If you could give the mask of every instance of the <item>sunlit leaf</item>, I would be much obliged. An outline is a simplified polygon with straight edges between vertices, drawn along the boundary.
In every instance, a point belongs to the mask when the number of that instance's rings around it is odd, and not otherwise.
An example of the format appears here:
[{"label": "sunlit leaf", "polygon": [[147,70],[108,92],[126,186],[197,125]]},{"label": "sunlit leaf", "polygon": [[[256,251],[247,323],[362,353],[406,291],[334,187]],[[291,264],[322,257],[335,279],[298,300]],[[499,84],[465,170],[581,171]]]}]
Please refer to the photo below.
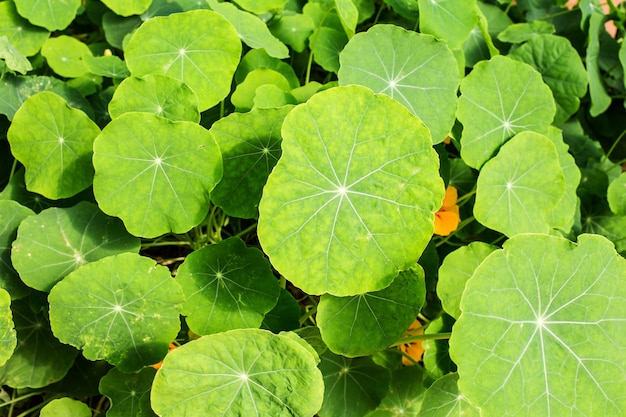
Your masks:
[{"label": "sunlit leaf", "polygon": [[61,1],[39,0],[14,0],[17,10],[21,16],[27,19],[34,25],[45,27],[48,31],[63,30],[74,20],[81,5],[81,0],[65,0]]},{"label": "sunlit leaf", "polygon": [[118,57],[113,55],[109,56],[101,56],[95,57],[87,54],[83,59],[90,73],[93,74],[111,78],[127,78],[130,74],[125,63]]},{"label": "sunlit leaf", "polygon": [[0,36],[0,59],[3,59],[6,67],[13,71],[16,71],[22,74],[24,74],[33,69],[31,64],[9,40],[6,36]]},{"label": "sunlit leaf", "polygon": [[613,213],[620,215],[626,215],[626,174],[622,174],[610,183],[608,187],[607,193],[608,203],[610,208]]},{"label": "sunlit leaf", "polygon": [[231,101],[235,106],[238,112],[246,112],[252,109],[254,105],[254,100],[257,93],[257,88],[263,85],[272,84],[285,91],[290,91],[289,81],[283,75],[276,71],[271,69],[260,68],[255,69],[248,73],[244,81],[237,86],[231,97]]},{"label": "sunlit leaf", "polygon": [[50,67],[59,75],[65,77],[73,78],[82,76],[88,73],[89,69],[84,61],[85,57],[93,55],[86,44],[70,36],[62,35],[46,40],[42,47],[41,53],[46,59]]},{"label": "sunlit leaf", "polygon": [[235,2],[241,7],[246,10],[256,14],[261,14],[270,11],[274,11],[281,10],[289,0],[235,0]]},{"label": "sunlit leaf", "polygon": [[50,34],[47,30],[30,24],[27,20],[20,16],[17,11],[14,2],[10,1],[4,1],[0,3],[0,36],[6,36],[14,47],[25,56],[31,56],[36,54]]},{"label": "sunlit leaf", "polygon": [[11,296],[4,288],[0,288],[0,366],[4,365],[12,355],[17,344],[16,332],[14,328],[13,315],[11,309]]},{"label": "sunlit leaf", "polygon": [[41,410],[39,416],[44,417],[73,416],[71,417],[90,417],[92,414],[91,410],[88,405],[83,402],[67,397],[55,399],[46,404]]},{"label": "sunlit leaf", "polygon": [[118,15],[123,16],[137,15],[142,13],[146,11],[152,2],[152,0],[102,0],[104,4]]},{"label": "sunlit leaf", "polygon": [[464,396],[460,393],[457,385],[458,377],[457,373],[451,373],[440,378],[433,383],[424,394],[422,406],[418,415],[422,417],[481,417],[480,410],[470,404]]},{"label": "sunlit leaf", "polygon": [[477,0],[418,0],[419,12],[420,32],[433,35],[440,39],[445,40],[452,49],[460,48],[466,40],[478,21],[477,8]]}]

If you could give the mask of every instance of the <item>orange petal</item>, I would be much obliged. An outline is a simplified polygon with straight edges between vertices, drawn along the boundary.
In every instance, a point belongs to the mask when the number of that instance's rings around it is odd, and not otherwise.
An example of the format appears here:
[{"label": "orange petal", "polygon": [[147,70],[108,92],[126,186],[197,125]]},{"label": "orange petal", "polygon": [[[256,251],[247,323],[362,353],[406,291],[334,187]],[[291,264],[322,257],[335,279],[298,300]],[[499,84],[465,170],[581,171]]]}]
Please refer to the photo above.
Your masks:
[{"label": "orange petal", "polygon": [[434,234],[442,236],[447,236],[454,231],[455,231],[460,223],[460,218],[458,206],[454,206],[454,208],[450,210],[441,210],[435,213],[434,229]]},{"label": "orange petal", "polygon": [[446,208],[455,206],[457,202],[458,197],[458,193],[456,188],[453,186],[449,185],[446,189],[445,196],[443,200],[442,207],[442,208]]}]

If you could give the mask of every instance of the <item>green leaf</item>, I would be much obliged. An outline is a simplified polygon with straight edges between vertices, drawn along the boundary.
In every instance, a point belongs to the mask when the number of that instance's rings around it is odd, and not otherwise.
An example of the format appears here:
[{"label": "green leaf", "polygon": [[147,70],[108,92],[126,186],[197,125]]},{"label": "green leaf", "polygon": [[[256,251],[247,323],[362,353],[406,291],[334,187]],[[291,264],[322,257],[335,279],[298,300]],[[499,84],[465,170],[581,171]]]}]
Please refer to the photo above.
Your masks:
[{"label": "green leaf", "polygon": [[296,299],[285,288],[280,288],[278,300],[275,307],[266,314],[262,321],[261,328],[270,330],[275,333],[299,329],[301,325],[300,326],[299,320],[301,312],[300,306]]},{"label": "green leaf", "polygon": [[101,132],[97,125],[82,111],[70,107],[62,97],[50,92],[41,92],[27,99],[15,114],[7,135],[14,157],[26,167],[25,177],[28,190],[52,199],[70,197],[90,186],[92,182],[93,170],[91,162],[93,140]]},{"label": "green leaf", "polygon": [[29,20],[33,25],[42,26],[51,31],[62,30],[68,27],[70,23],[74,20],[81,5],[81,0],[67,0],[52,2],[48,0],[14,0],[18,13],[23,17]]},{"label": "green leaf", "polygon": [[180,266],[176,278],[186,296],[182,314],[186,316],[186,321],[190,329],[196,333],[202,335],[221,332],[238,328],[259,328],[264,316],[276,305],[279,295],[279,287],[270,265],[261,251],[255,248],[248,248],[241,239],[233,237],[212,245],[208,245],[188,255]]},{"label": "green leaf", "polygon": [[545,133],[555,114],[555,105],[551,90],[544,83],[539,73],[529,65],[503,56],[497,56],[488,61],[483,61],[477,64],[469,75],[462,80],[460,88],[461,96],[458,103],[457,118],[463,125],[461,157],[469,166],[478,169],[493,156],[501,145],[517,133],[527,130]]},{"label": "green leaf", "polygon": [[385,95],[375,94],[361,85],[333,88],[314,95],[306,104],[299,105],[287,115],[282,128],[282,157],[268,178],[259,207],[258,238],[275,268],[295,285],[310,294],[330,293],[337,296],[353,295],[385,288],[403,270],[414,264],[432,235],[434,212],[439,209],[444,194],[443,185],[438,173],[438,157],[432,147],[429,133],[425,126],[402,105]]},{"label": "green leaf", "polygon": [[[154,73],[166,75],[184,82],[199,96],[200,111],[206,110],[223,100],[230,91],[232,77],[239,62],[242,47],[236,30],[231,23],[219,14],[208,10],[194,10],[186,12],[173,14],[165,17],[155,17],[143,23],[132,36],[125,49],[126,63],[133,77]],[[180,28],[186,28],[184,36],[181,36]]]},{"label": "green leaf", "polygon": [[483,242],[475,241],[466,246],[463,246],[448,254],[444,259],[439,269],[437,288],[437,295],[440,299],[444,310],[451,316],[457,320],[461,313],[459,305],[467,280],[471,277],[475,270],[490,253],[497,249],[497,247]]},{"label": "green leaf", "polygon": [[530,22],[518,23],[512,24],[498,34],[497,38],[502,42],[515,43],[521,43],[532,39],[537,36],[553,34],[556,30],[553,24],[545,21],[537,20]]},{"label": "green leaf", "polygon": [[419,16],[420,30],[422,33],[434,35],[438,38],[447,42],[451,49],[459,49],[467,39],[478,22],[477,5],[477,0],[451,0],[441,1],[419,0]]},{"label": "green leaf", "polygon": [[[481,2],[477,2],[478,9],[487,21],[487,33],[491,38],[495,46],[503,50],[508,49],[506,45],[501,45],[496,38],[500,33],[510,26],[513,22],[509,16],[502,10],[498,6]],[[488,60],[491,55],[484,36],[477,21],[477,27],[469,33],[470,35],[463,45],[463,49],[466,67],[472,67],[477,63],[483,60]]]},{"label": "green leaf", "polygon": [[295,72],[294,68],[287,63],[276,58],[270,56],[262,49],[252,49],[245,54],[240,63],[235,74],[235,80],[236,84],[242,84],[249,73],[256,69],[270,69],[278,72],[287,79],[291,88],[296,88],[300,86],[300,83],[298,77]]},{"label": "green leaf", "polygon": [[261,14],[270,11],[282,10],[284,6],[288,3],[288,0],[235,0],[235,2],[242,8],[250,12],[257,14]]},{"label": "green leaf", "polygon": [[325,70],[331,72],[336,72],[340,69],[339,56],[340,53],[348,42],[348,36],[343,32],[330,27],[323,26],[316,29],[313,34],[309,37],[309,45],[314,57],[315,62],[321,66]]},{"label": "green leaf", "polygon": [[614,180],[609,184],[607,192],[608,203],[610,208],[613,213],[620,215],[626,215],[626,174],[622,173],[619,177]]},{"label": "green leaf", "polygon": [[83,76],[89,72],[89,68],[85,62],[85,58],[93,54],[86,44],[73,37],[62,35],[57,37],[51,38],[46,40],[43,45],[41,51],[42,56],[47,60],[48,64],[54,72],[63,77],[74,78]]},{"label": "green leaf", "polygon": [[99,206],[107,214],[120,217],[129,231],[136,236],[155,237],[169,232],[184,233],[204,220],[210,204],[209,193],[222,176],[222,161],[220,152],[211,134],[198,124],[184,121],[175,122],[147,113],[132,112],[123,114],[108,124],[94,142],[93,164],[95,168],[94,193]]},{"label": "green leaf", "polygon": [[295,104],[299,104],[297,100],[291,93],[284,90],[274,84],[263,84],[256,88],[253,104],[253,109],[270,109],[283,107]]},{"label": "green leaf", "polygon": [[8,291],[12,299],[18,299],[24,297],[29,291],[15,270],[11,261],[11,246],[16,237],[18,228],[24,219],[34,214],[34,212],[28,208],[21,205],[15,201],[9,200],[0,200],[0,288]]},{"label": "green leaf", "polygon": [[424,303],[426,292],[424,278],[424,273],[421,267],[417,266],[410,270],[401,272],[389,287],[379,291],[347,297],[336,297],[328,294],[322,295],[318,306],[317,321],[323,340],[332,352],[349,357],[366,356],[386,348],[398,340],[415,319]]},{"label": "green leaf", "polygon": [[256,329],[240,329],[202,337],[178,348],[168,354],[155,378],[152,390],[152,407],[158,415],[165,417],[196,415],[243,416],[262,413],[269,416],[285,415],[311,417],[320,409],[324,387],[321,374],[316,367],[318,359],[305,347],[291,338]]},{"label": "green leaf", "polygon": [[504,243],[503,247],[486,258],[468,282],[461,303],[461,316],[453,328],[450,353],[459,370],[459,387],[464,396],[481,409],[482,416],[521,415],[596,415],[622,415],[626,410],[626,398],[623,394],[623,383],[626,379],[626,333],[621,331],[626,323],[623,301],[626,297],[626,289],[622,279],[626,272],[626,260],[617,255],[611,242],[598,235],[579,235],[577,245],[565,239],[544,235],[531,234],[515,236]]},{"label": "green leaf", "polygon": [[294,14],[285,14],[279,17],[281,19],[274,19],[269,24],[269,28],[272,34],[295,51],[300,53],[304,51],[307,45],[307,41],[312,32],[315,30],[315,25],[312,19],[306,15],[298,13]]},{"label": "green leaf", "polygon": [[122,16],[126,16],[137,15],[142,13],[146,11],[152,2],[152,0],[102,0],[102,2],[116,14]]},{"label": "green leaf", "polygon": [[568,120],[579,108],[580,100],[585,94],[587,90],[587,73],[578,53],[566,38],[550,35],[537,35],[508,55],[513,58],[529,64],[542,74],[542,78],[552,91],[556,104],[556,114],[554,120],[555,124],[562,123]]},{"label": "green leaf", "polygon": [[0,36],[0,59],[3,59],[6,66],[10,70],[19,72],[25,74],[29,71],[33,69],[31,64],[9,40],[6,36]]},{"label": "green leaf", "polygon": [[255,69],[248,73],[244,81],[238,85],[231,97],[231,101],[238,112],[246,112],[252,109],[254,105],[254,99],[257,93],[257,88],[263,85],[272,84],[285,91],[290,91],[289,81],[283,75],[276,71],[271,69],[262,69]]},{"label": "green leaf", "polygon": [[553,226],[550,222],[550,215],[565,194],[565,182],[555,145],[544,135],[528,131],[518,134],[502,146],[498,154],[484,165],[478,177],[474,215],[479,222],[510,237],[516,234],[529,232],[548,233]]},{"label": "green leaf", "polygon": [[18,229],[17,239],[13,242],[12,261],[21,278],[27,285],[40,291],[49,291],[58,282],[71,272],[90,262],[115,254],[127,252],[139,252],[140,240],[128,234],[119,220],[106,216],[93,204],[83,201],[70,208],[50,208],[21,222]]},{"label": "green leaf", "polygon": [[[438,339],[428,339],[423,341],[422,345],[424,352],[422,359],[425,369],[431,377],[439,378],[451,372],[456,372],[456,365],[451,359],[449,353],[449,344],[448,339]],[[424,332],[425,336],[435,335],[451,332],[455,319],[447,314],[443,314],[435,319],[430,321]]]},{"label": "green leaf", "polygon": [[455,57],[444,42],[437,41],[434,37],[409,31],[393,25],[376,25],[366,32],[355,35],[348,43],[340,55],[341,66],[338,75],[339,85],[359,84],[367,87],[378,93],[384,93],[397,100],[408,108],[412,113],[420,118],[429,129],[434,143],[439,143],[448,135],[455,119],[458,86],[460,79]]},{"label": "green leaf", "polygon": [[605,112],[609,107],[612,101],[605,87],[600,69],[599,61],[600,49],[600,34],[604,29],[604,14],[595,12],[590,15],[587,43],[586,56],[586,65],[589,84],[589,91],[591,102],[589,113],[593,118]]},{"label": "green leaf", "polygon": [[351,359],[326,351],[321,357],[320,369],[324,377],[325,388],[323,405],[318,414],[321,417],[362,417],[368,412],[377,408],[389,390],[391,376],[390,371],[374,363],[371,357],[364,357]]},{"label": "green leaf", "polygon": [[15,3],[11,1],[4,1],[0,3],[0,36],[6,36],[13,46],[22,54],[28,57],[36,54],[50,34],[47,30],[30,24],[27,20],[21,17],[16,10]]},{"label": "green leaf", "polygon": [[91,410],[88,405],[78,400],[67,397],[53,399],[43,407],[40,412],[40,417],[57,417],[61,416],[84,417],[90,417],[92,414]]},{"label": "green leaf", "polygon": [[289,57],[289,50],[280,40],[273,36],[264,22],[259,18],[253,14],[239,9],[232,4],[228,3],[218,3],[217,0],[208,0],[211,9],[223,16],[234,26],[238,33],[241,40],[251,48],[262,48],[271,56],[281,59]]},{"label": "green leaf", "polygon": [[132,112],[145,112],[164,117],[173,121],[188,121],[197,123],[201,120],[198,108],[198,97],[185,83],[169,77],[155,74],[149,74],[142,77],[130,77],[123,80],[116,89],[108,107],[112,120],[125,113]]},{"label": "green leaf", "polygon": [[101,76],[120,79],[128,77],[130,74],[124,62],[118,56],[102,56],[96,57],[88,55],[83,57],[83,59],[90,73]]},{"label": "green leaf", "polygon": [[436,380],[428,389],[424,395],[422,406],[419,412],[419,417],[477,417],[481,416],[480,410],[473,406],[459,391],[457,383],[458,377],[458,373],[450,373]]},{"label": "green leaf", "polygon": [[416,366],[411,366],[398,369],[392,372],[389,391],[375,410],[367,414],[366,417],[387,417],[418,416],[424,393],[426,389],[424,385],[424,373],[423,368]]},{"label": "green leaf", "polygon": [[180,328],[179,312],[184,299],[181,287],[171,278],[168,268],[154,264],[154,260],[130,253],[107,257],[85,265],[70,274],[51,289],[48,299],[50,304],[50,322],[55,336],[64,343],[83,349],[83,355],[90,360],[104,359],[124,372],[132,372],[160,361],[167,352],[169,344],[176,336]]},{"label": "green leaf", "polygon": [[413,22],[417,21],[419,16],[419,11],[418,0],[384,0],[384,4],[385,3],[390,6],[396,13],[405,18]]},{"label": "green leaf", "polygon": [[322,339],[321,334],[317,326],[305,326],[307,327],[302,327],[295,330],[294,333],[298,335],[301,339],[307,342],[311,347],[319,356],[326,352],[327,348]]},{"label": "green leaf", "polygon": [[345,31],[349,38],[350,38],[354,35],[358,21],[359,15],[358,9],[352,0],[334,0],[335,9],[341,21],[343,27]]},{"label": "green leaf", "polygon": [[17,345],[17,341],[16,332],[14,328],[13,315],[11,309],[11,296],[4,288],[0,288],[0,366],[4,365],[11,357]]},{"label": "green leaf", "polygon": [[212,202],[222,208],[228,215],[241,218],[258,218],[258,205],[261,198],[263,188],[271,171],[281,156],[281,128],[284,118],[291,111],[292,105],[279,108],[273,109],[254,109],[247,113],[232,113],[213,124],[210,130],[217,143],[222,154],[224,169],[224,176],[211,195]]},{"label": "green leaf", "polygon": [[29,305],[29,300],[24,299],[12,302],[13,318],[17,335],[17,345],[13,354],[4,366],[0,367],[0,384],[9,386],[13,388],[40,388],[62,379],[72,365],[78,353],[76,349],[61,343],[52,333],[45,312],[33,312]]},{"label": "green leaf", "polygon": [[148,366],[137,373],[130,374],[121,372],[118,368],[112,368],[106,375],[101,378],[99,386],[100,393],[108,397],[111,405],[106,413],[106,417],[150,417],[155,415],[150,406],[150,392],[153,380],[155,376],[156,370]]}]

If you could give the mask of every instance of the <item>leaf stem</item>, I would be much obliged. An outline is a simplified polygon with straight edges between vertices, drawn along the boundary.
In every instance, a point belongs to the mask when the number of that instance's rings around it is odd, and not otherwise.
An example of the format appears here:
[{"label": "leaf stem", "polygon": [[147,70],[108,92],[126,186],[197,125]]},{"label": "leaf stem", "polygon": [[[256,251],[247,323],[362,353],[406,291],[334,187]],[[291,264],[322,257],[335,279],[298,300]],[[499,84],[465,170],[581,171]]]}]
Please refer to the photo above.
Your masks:
[{"label": "leaf stem", "polygon": [[39,392],[33,392],[17,397],[15,397],[17,390],[13,390],[12,396],[11,400],[4,402],[0,404],[0,408],[4,407],[8,405],[12,405],[19,402],[27,399],[34,396],[40,395],[43,393]]},{"label": "leaf stem", "polygon": [[314,320],[312,318],[313,315],[316,314],[317,310],[317,305],[314,305],[310,308],[300,317],[299,322],[301,326],[309,319],[315,324]]},{"label": "leaf stem", "polygon": [[233,235],[234,237],[238,237],[240,238],[250,232],[251,232],[257,227],[258,223],[255,223],[253,224]]},{"label": "leaf stem", "polygon": [[626,130],[625,130],[621,132],[621,133],[618,137],[614,142],[610,148],[603,157],[601,161],[599,162],[602,163],[604,159],[608,161],[610,158],[610,156],[615,149],[619,143],[624,137],[626,134]]}]

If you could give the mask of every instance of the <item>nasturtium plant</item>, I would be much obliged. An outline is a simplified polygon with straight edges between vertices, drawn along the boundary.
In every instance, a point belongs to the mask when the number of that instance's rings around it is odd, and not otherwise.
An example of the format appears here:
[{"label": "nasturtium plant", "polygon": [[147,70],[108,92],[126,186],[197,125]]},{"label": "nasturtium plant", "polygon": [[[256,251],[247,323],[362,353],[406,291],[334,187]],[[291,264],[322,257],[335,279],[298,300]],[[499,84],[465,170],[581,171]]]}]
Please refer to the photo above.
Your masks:
[{"label": "nasturtium plant", "polygon": [[10,43],[22,54],[28,57],[36,54],[49,36],[50,32],[43,28],[35,26],[31,24],[17,12],[14,1],[4,1],[0,3],[0,36],[6,36]]},{"label": "nasturtium plant", "polygon": [[63,36],[49,38],[44,43],[41,49],[41,54],[46,60],[48,64],[54,72],[63,77],[73,78],[80,77],[88,73],[89,69],[85,61],[86,57],[93,55],[87,45],[70,36],[62,35]]},{"label": "nasturtium plant", "polygon": [[406,269],[417,260],[432,233],[435,212],[443,199],[443,183],[437,174],[438,162],[427,128],[403,106],[389,97],[359,86],[335,87],[315,95],[306,103],[297,107],[287,115],[282,128],[282,157],[268,178],[259,207],[259,239],[272,264],[288,279],[309,293],[328,293],[338,296],[354,295],[381,289],[389,285],[401,270]]},{"label": "nasturtium plant", "polygon": [[15,114],[7,135],[13,155],[26,167],[25,177],[27,189],[52,199],[70,197],[90,186],[93,178],[93,168],[91,161],[93,141],[100,132],[98,126],[83,112],[69,106],[63,98],[51,92],[41,92],[27,99]]},{"label": "nasturtium plant", "polygon": [[35,289],[48,292],[58,282],[71,272],[90,262],[116,254],[127,252],[139,252],[140,240],[129,234],[118,219],[107,216],[91,203],[83,201],[70,208],[49,208],[21,222],[17,230],[17,236],[12,245],[11,261],[24,283]]},{"label": "nasturtium plant", "polygon": [[445,41],[454,49],[459,48],[466,40],[478,21],[477,4],[477,0],[448,0],[444,1],[418,0],[419,8],[419,21],[421,33],[432,34]]},{"label": "nasturtium plant", "polygon": [[120,16],[126,16],[137,15],[142,13],[146,11],[152,2],[152,0],[103,0],[102,2],[116,14]]},{"label": "nasturtium plant", "polygon": [[140,417],[148,417],[155,416],[150,406],[150,390],[155,376],[156,370],[151,367],[147,367],[138,372],[130,374],[121,372],[117,368],[113,368],[104,376],[100,380],[99,387],[99,391],[110,399],[111,405],[107,412],[107,417],[125,417],[129,416]]},{"label": "nasturtium plant", "polygon": [[14,71],[24,74],[33,69],[31,64],[11,43],[6,36],[0,36],[0,58],[4,60],[6,67]]},{"label": "nasturtium plant", "polygon": [[426,391],[423,396],[423,401],[420,409],[417,415],[421,417],[477,417],[481,416],[480,410],[472,405],[459,391],[457,383],[459,378],[457,373],[450,373],[440,378],[431,385]]},{"label": "nasturtium plant", "polygon": [[49,297],[51,326],[56,337],[63,342],[81,349],[85,357],[92,360],[103,359],[115,365],[123,372],[133,372],[161,360],[167,351],[169,342],[175,338],[180,328],[179,315],[184,296],[179,284],[172,279],[166,267],[155,264],[151,259],[130,253],[126,253],[107,257],[85,265],[70,274],[52,288]]},{"label": "nasturtium plant", "polygon": [[84,402],[67,397],[62,398],[58,398],[51,401],[42,408],[40,413],[40,417],[56,417],[62,415],[70,415],[74,417],[88,417],[92,415],[90,408]]},{"label": "nasturtium plant", "polygon": [[261,414],[272,415],[313,416],[321,407],[323,387],[321,372],[316,366],[320,359],[312,351],[290,337],[256,329],[239,329],[202,337],[176,349],[167,356],[156,376],[152,389],[152,407],[158,415],[165,417],[198,414],[232,416]]},{"label": "nasturtium plant", "polygon": [[4,289],[0,288],[0,323],[2,323],[2,329],[0,332],[0,366],[4,365],[11,357],[17,344],[16,332],[15,332],[12,312],[10,308],[11,300],[11,295]]},{"label": "nasturtium plant", "polygon": [[423,400],[426,389],[424,382],[425,372],[419,367],[405,367],[397,369],[392,372],[389,390],[376,409],[365,416],[368,417],[386,417],[409,416],[418,416],[419,411]]},{"label": "nasturtium plant", "polygon": [[24,206],[13,200],[0,200],[0,288],[7,290],[12,299],[18,299],[23,297],[28,294],[29,290],[22,280],[20,276],[15,270],[11,260],[12,252],[12,243],[16,237],[18,228],[25,219],[35,213],[32,210]]},{"label": "nasturtium plant", "polygon": [[41,26],[50,31],[61,30],[66,29],[75,18],[81,5],[81,0],[66,0],[53,2],[41,0],[14,0],[18,13],[23,17],[27,19],[34,25]]}]

